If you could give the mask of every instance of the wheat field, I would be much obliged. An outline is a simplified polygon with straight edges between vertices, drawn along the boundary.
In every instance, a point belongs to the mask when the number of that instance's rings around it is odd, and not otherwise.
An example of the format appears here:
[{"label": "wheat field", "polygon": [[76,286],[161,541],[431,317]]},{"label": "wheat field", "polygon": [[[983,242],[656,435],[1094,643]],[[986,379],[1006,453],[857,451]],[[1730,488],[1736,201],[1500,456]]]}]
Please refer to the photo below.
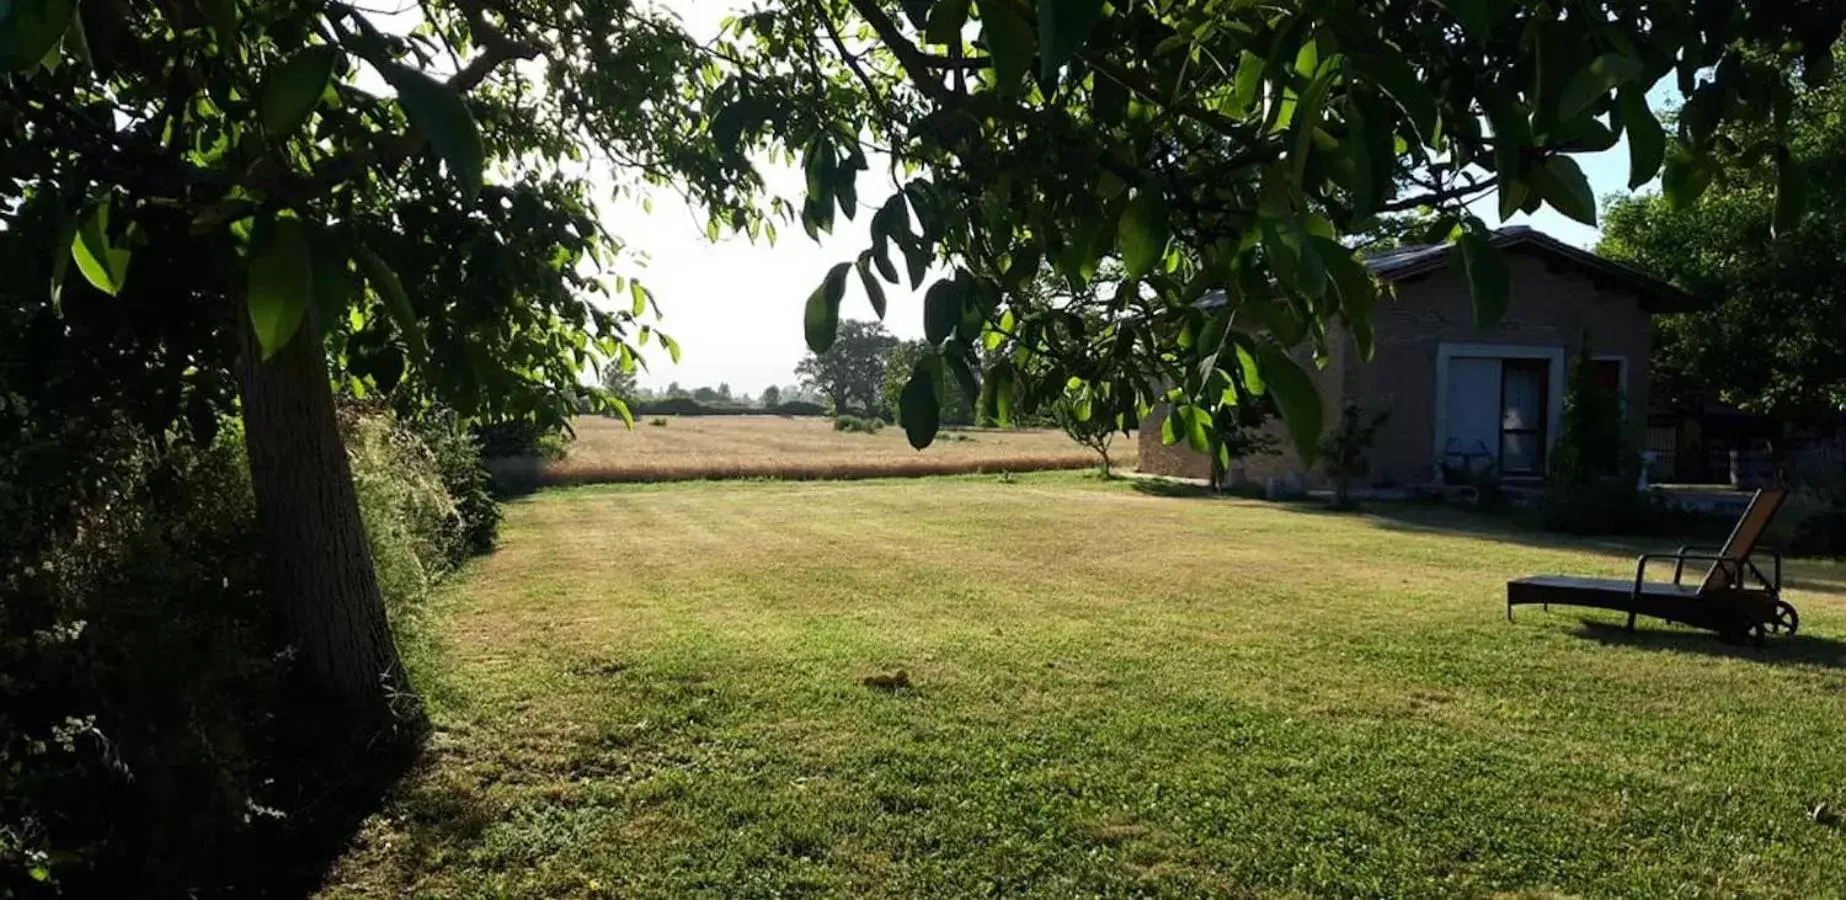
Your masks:
[{"label": "wheat field", "polygon": [[[539,485],[640,482],[750,478],[812,480],[1040,471],[1083,468],[1097,465],[1098,457],[1057,430],[1017,429],[944,430],[932,446],[919,452],[909,446],[900,427],[888,427],[876,434],[836,432],[828,419],[772,416],[707,416],[641,419],[629,430],[619,419],[588,417],[574,421],[575,438],[562,461],[508,460],[496,463],[496,473],[505,479]],[[1118,435],[1110,455],[1118,467],[1133,468],[1136,442]]]}]

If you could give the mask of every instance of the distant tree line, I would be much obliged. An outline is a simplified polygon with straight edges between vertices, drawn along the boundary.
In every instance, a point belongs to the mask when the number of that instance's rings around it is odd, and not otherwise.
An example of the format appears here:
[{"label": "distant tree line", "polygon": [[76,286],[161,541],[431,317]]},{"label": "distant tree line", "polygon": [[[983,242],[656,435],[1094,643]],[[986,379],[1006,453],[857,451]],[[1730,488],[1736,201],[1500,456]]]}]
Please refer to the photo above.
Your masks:
[{"label": "distant tree line", "polygon": [[619,361],[611,361],[602,372],[602,386],[610,395],[626,404],[631,415],[732,415],[765,414],[818,416],[825,413],[818,393],[798,385],[779,386],[770,384],[754,399],[748,392],[736,393],[728,383],[722,382],[715,387],[701,386],[688,389],[675,380],[660,390],[639,386],[633,367],[624,368]]}]

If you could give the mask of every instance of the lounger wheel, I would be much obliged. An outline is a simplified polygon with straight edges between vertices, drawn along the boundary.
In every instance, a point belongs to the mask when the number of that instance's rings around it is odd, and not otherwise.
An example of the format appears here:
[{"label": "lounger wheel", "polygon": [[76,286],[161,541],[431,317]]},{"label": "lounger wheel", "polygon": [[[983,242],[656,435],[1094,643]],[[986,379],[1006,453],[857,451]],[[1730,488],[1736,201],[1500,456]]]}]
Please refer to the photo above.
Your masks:
[{"label": "lounger wheel", "polygon": [[1769,615],[1763,622],[1763,631],[1768,635],[1792,636],[1797,633],[1799,625],[1799,614],[1792,604],[1779,599],[1772,602]]}]

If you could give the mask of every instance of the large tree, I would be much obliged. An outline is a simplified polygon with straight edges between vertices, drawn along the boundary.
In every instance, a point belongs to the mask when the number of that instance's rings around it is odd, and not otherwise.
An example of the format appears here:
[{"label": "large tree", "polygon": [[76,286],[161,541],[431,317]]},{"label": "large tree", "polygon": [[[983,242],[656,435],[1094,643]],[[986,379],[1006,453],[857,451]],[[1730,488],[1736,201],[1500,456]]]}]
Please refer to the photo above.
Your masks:
[{"label": "large tree", "polygon": [[[972,386],[975,341],[993,361],[979,384],[987,412],[1004,422],[1017,399],[1087,388],[1109,408],[1173,401],[1172,435],[1210,449],[1221,412],[1260,392],[1272,395],[1305,452],[1319,434],[1319,399],[1289,349],[1347,331],[1365,353],[1376,286],[1339,240],[1381,214],[1430,206],[1458,247],[1482,320],[1494,320],[1507,300],[1506,269],[1463,204],[1498,188],[1504,212],[1548,206],[1593,221],[1595,202],[1571,153],[1602,149],[1628,133],[1637,185],[1661,171],[1664,135],[1645,98],[1656,80],[1675,75],[1687,101],[1679,126],[1686,148],[1665,160],[1668,194],[1694,196],[1730,161],[1713,135],[1724,119],[1780,116],[1791,70],[1825,84],[1843,13],[1838,3],[1647,2],[1643,0],[1309,0],[1305,3],[1060,0],[788,0],[738,19],[727,40],[699,45],[627,0],[423,0],[396,30],[378,13],[335,0],[11,0],[0,29],[0,219],[8,301],[48,335],[82,334],[96,385],[125,390],[154,427],[242,413],[278,602],[309,678],[338,703],[377,716],[405,693],[333,424],[329,380],[450,399],[471,415],[564,417],[574,407],[586,365],[633,352],[649,297],[633,283],[619,312],[591,305],[614,245],[596,223],[584,162],[618,179],[676,183],[711,211],[710,230],[773,235],[773,213],[795,215],[813,235],[857,211],[857,181],[878,149],[910,180],[871,217],[872,245],[855,263],[875,312],[885,312],[881,283],[920,282],[936,262],[952,270],[926,293],[925,336],[941,351],[916,365],[902,404],[912,442],[932,440],[942,378]],[[1048,263],[1075,285],[1090,281],[1103,259],[1123,267],[1123,285],[1084,309],[1018,291]],[[758,205],[752,149],[799,154],[807,176],[804,203]],[[853,263],[841,263],[810,296],[804,326],[814,353],[833,346]],[[1214,287],[1231,301],[1208,313],[1193,302]],[[1777,187],[1784,208],[1797,208],[1798,178]]]},{"label": "large tree", "polygon": [[[1846,90],[1836,83],[1797,92],[1786,112],[1769,123],[1731,123],[1715,131],[1721,150],[1737,164],[1695,204],[1676,203],[1656,193],[1623,199],[1611,206],[1599,251],[1675,283],[1711,303],[1707,310],[1659,319],[1652,370],[1664,401],[1690,407],[1717,399],[1751,411],[1796,417],[1846,410],[1846,264]],[[1807,183],[1806,217],[1778,217],[1778,183],[1792,175]],[[1780,138],[1787,139],[1786,156],[1777,149]]]},{"label": "large tree", "polygon": [[[907,340],[898,344],[890,351],[885,360],[881,391],[882,402],[880,412],[895,419],[901,410],[902,393],[909,382],[911,374],[919,361],[938,352],[934,346],[923,340]],[[951,380],[937,385],[939,399],[938,416],[940,424],[965,426],[975,424],[974,410],[977,391],[970,391]]]},{"label": "large tree", "polygon": [[83,0],[15,0],[0,7],[0,288],[14,320],[47,336],[9,366],[16,384],[32,384],[39,370],[134,415],[151,434],[209,436],[221,414],[241,414],[270,572],[268,595],[278,604],[307,686],[363,721],[353,732],[363,739],[415,712],[384,611],[333,414],[333,383],[358,391],[390,391],[405,406],[442,398],[476,419],[527,417],[560,424],[587,391],[578,374],[601,358],[628,359],[648,336],[646,291],[610,270],[619,247],[599,226],[582,164],[593,147],[618,189],[669,176],[728,224],[755,231],[754,172],[735,149],[715,146],[702,126],[700,67],[707,57],[674,26],[618,0],[431,0],[412,6],[408,22],[337,0]]},{"label": "large tree", "polygon": [[802,384],[816,391],[830,402],[837,414],[878,415],[881,404],[881,388],[887,357],[899,342],[880,323],[849,320],[840,324],[837,338],[824,350],[811,352],[797,364],[796,373]]},{"label": "large tree", "polygon": [[[829,127],[806,137],[804,225],[813,233],[854,212],[868,146],[892,156],[894,173],[916,172],[871,218],[871,247],[827,273],[806,307],[809,343],[818,351],[829,345],[853,268],[881,314],[883,281],[920,285],[934,262],[953,270],[928,290],[923,317],[928,340],[944,352],[918,365],[905,404],[905,428],[919,444],[932,439],[942,370],[969,384],[966,347],[980,340],[994,359],[981,382],[986,410],[1004,420],[1015,399],[1086,385],[1100,395],[1174,403],[1170,435],[1225,456],[1211,426],[1225,408],[1270,394],[1305,457],[1319,438],[1321,402],[1292,348],[1348,338],[1367,356],[1377,286],[1341,237],[1367,230],[1378,216],[1427,208],[1471,285],[1479,320],[1492,323],[1508,302],[1508,269],[1467,204],[1497,191],[1503,215],[1547,207],[1593,225],[1597,203],[1573,154],[1606,150],[1627,134],[1635,185],[1663,171],[1670,195],[1695,196],[1728,161],[1713,133],[1724,119],[1767,119],[1787,107],[1790,72],[1825,83],[1844,12],[1838,3],[1637,2],[1633,0],[1311,0],[1305,3],[1063,0],[792,0],[739,19],[724,53],[741,61],[717,120],[749,122],[761,114],[760,84],[794,84],[843,98]],[[1123,285],[1083,310],[1021,290],[1047,263],[1079,287],[1108,259],[1122,266]],[[1687,105],[1678,122],[1685,149],[1670,156],[1648,93],[1663,80],[1676,83]],[[1208,313],[1194,303],[1207,289],[1225,290],[1229,302]],[[1030,378],[1026,359],[1056,361]]]}]

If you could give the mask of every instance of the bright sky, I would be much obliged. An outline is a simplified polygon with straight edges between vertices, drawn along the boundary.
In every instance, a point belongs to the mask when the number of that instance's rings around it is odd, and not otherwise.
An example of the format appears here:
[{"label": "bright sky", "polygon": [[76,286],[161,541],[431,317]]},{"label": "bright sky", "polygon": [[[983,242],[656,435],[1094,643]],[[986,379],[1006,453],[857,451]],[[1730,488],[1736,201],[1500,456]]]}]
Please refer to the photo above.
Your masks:
[{"label": "bright sky", "polygon": [[[653,345],[647,355],[650,369],[640,374],[641,385],[658,388],[675,381],[687,388],[728,383],[734,392],[756,394],[769,384],[792,384],[794,366],[806,352],[801,315],[806,298],[833,264],[853,260],[869,243],[869,217],[894,191],[876,160],[860,181],[860,213],[853,221],[837,220],[834,233],[811,242],[797,223],[780,224],[778,244],[753,243],[740,236],[711,244],[705,236],[703,222],[671,191],[656,191],[651,215],[634,203],[606,204],[604,219],[613,232],[649,258],[639,277],[654,293],[665,316],[659,326],[681,343],[682,359],[676,366]],[[1603,153],[1577,157],[1598,197],[1626,193],[1628,151],[1625,143]],[[887,327],[902,338],[922,337],[922,294],[888,284]],[[1534,216],[1517,215],[1511,223],[1529,225],[1577,246],[1592,247],[1599,233],[1546,208]],[[732,5],[718,0],[656,0],[679,11],[694,35],[712,35]],[[874,318],[855,276],[851,278],[842,318]],[[782,169],[768,174],[772,188],[798,201],[800,173]],[[1491,195],[1475,206],[1476,214],[1497,225],[1497,200]]]}]

